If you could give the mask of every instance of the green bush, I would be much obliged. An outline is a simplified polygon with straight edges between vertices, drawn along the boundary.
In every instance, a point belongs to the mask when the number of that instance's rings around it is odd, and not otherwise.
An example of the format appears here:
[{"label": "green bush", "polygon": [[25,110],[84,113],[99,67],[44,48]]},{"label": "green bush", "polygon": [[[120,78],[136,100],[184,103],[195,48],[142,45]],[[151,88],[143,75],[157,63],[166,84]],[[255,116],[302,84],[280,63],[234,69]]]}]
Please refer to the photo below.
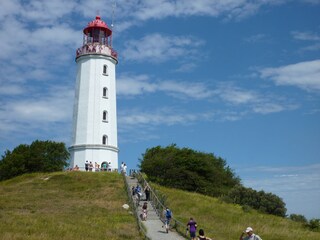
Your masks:
[{"label": "green bush", "polygon": [[311,230],[314,231],[319,232],[320,230],[320,219],[311,219],[307,224],[306,226]]},{"label": "green bush", "polygon": [[67,160],[69,157],[69,153],[66,148],[64,143],[59,142],[47,141],[40,141],[36,140],[30,145],[21,144],[15,148],[11,153],[8,149],[2,157],[0,163],[0,180],[9,179],[26,173],[41,172],[50,172],[61,171],[67,164]]},{"label": "green bush", "polygon": [[270,193],[266,193],[263,191],[257,191],[251,188],[247,188],[241,185],[238,185],[229,191],[228,195],[229,199],[233,199],[233,203],[238,204],[244,206],[246,205],[265,213],[272,214],[278,216],[285,217],[286,211],[285,204],[281,198],[274,194]]},{"label": "green bush", "polygon": [[203,153],[187,148],[178,148],[174,144],[163,148],[159,146],[149,149],[143,154],[143,158],[140,162],[141,171],[145,173],[151,181],[158,183],[164,186],[172,187],[193,192],[197,192],[213,196],[220,196],[227,193],[229,190],[240,182],[239,178],[235,176],[235,175],[224,159],[217,157],[210,153]]},{"label": "green bush", "polygon": [[291,219],[293,221],[297,222],[306,223],[308,222],[306,218],[302,215],[298,214],[290,214],[289,219]]},{"label": "green bush", "polygon": [[211,196],[218,197],[226,202],[238,204],[244,206],[244,211],[250,208],[258,210],[262,212],[278,216],[285,217],[286,213],[285,204],[281,198],[271,193],[266,193],[263,191],[258,191],[242,186],[239,179],[227,164],[225,160],[210,153],[199,152],[188,148],[179,148],[174,144],[164,147],[157,146],[146,150],[140,162],[141,171],[147,175],[149,180],[164,186],[195,192]]}]

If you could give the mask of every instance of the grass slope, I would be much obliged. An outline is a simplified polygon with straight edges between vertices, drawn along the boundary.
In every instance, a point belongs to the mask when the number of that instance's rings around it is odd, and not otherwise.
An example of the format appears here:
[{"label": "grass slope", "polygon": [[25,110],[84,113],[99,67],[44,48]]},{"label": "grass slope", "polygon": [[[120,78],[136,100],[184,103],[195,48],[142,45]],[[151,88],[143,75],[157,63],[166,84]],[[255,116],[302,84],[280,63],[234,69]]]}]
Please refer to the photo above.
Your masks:
[{"label": "grass slope", "polygon": [[203,228],[207,236],[218,240],[239,239],[242,232],[246,227],[251,226],[262,239],[275,240],[306,240],[304,239],[320,240],[320,233],[307,230],[299,223],[291,221],[291,220],[266,214],[262,214],[252,210],[249,212],[244,212],[241,206],[221,202],[218,199],[195,193],[187,192],[180,190],[167,188],[157,185],[155,185],[158,190],[167,196],[167,201],[168,205],[173,211],[174,217],[183,223],[186,224],[190,217],[192,217],[198,222],[198,229]]},{"label": "grass slope", "polygon": [[122,205],[127,202],[127,197],[124,186],[122,176],[116,173],[97,173],[75,172],[58,172],[47,174],[31,174],[25,175],[6,181],[0,182],[0,239],[3,240],[41,240],[64,240],[75,239],[79,240],[120,239],[141,239],[134,216],[122,208]]}]

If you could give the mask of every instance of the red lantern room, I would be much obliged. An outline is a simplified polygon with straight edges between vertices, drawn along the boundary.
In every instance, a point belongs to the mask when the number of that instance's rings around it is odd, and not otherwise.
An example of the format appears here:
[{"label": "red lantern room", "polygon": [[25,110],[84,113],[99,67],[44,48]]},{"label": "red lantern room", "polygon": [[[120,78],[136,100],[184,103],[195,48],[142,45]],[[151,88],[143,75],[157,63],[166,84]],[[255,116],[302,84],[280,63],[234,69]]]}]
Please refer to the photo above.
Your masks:
[{"label": "red lantern room", "polygon": [[83,30],[84,36],[84,44],[91,43],[98,43],[106,45],[111,46],[111,39],[112,31],[107,25],[104,21],[101,20],[100,16],[96,16],[96,19],[88,23],[87,27]]},{"label": "red lantern room", "polygon": [[77,58],[82,55],[87,54],[99,54],[110,55],[115,58],[117,58],[117,54],[112,48],[112,31],[105,22],[101,20],[100,16],[96,16],[96,18],[90,22],[88,24],[83,30],[84,35],[83,38],[83,45],[81,48],[77,49]]}]

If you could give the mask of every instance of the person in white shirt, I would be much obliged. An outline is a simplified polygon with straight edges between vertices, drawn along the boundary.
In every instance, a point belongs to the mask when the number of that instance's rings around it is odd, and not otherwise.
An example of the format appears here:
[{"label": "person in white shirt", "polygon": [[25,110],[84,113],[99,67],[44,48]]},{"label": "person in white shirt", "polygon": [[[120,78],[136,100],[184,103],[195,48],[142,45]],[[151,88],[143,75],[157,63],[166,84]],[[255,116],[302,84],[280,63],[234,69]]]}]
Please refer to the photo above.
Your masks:
[{"label": "person in white shirt", "polygon": [[127,173],[127,167],[125,163],[123,167],[123,172],[125,175],[126,177]]},{"label": "person in white shirt", "polygon": [[[261,237],[253,233],[253,229],[251,227],[247,227],[245,231],[241,234],[240,239],[241,240],[263,240],[260,238]],[[247,236],[244,237],[245,233]]]}]

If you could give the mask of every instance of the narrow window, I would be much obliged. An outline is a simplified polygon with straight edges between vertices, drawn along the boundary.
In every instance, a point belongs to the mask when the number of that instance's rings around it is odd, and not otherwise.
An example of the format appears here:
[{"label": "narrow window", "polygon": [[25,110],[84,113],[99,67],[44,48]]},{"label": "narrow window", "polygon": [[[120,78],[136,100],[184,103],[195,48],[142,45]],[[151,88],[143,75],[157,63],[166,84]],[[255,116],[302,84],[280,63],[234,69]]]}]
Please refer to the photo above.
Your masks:
[{"label": "narrow window", "polygon": [[105,111],[103,113],[103,121],[108,121],[108,113],[109,112]]},{"label": "narrow window", "polygon": [[108,136],[106,135],[104,135],[102,139],[102,143],[103,145],[107,145],[108,143]]},{"label": "narrow window", "polygon": [[103,65],[103,75],[108,75],[108,66],[107,65]]},{"label": "narrow window", "polygon": [[105,87],[103,89],[103,96],[104,98],[108,98],[108,89],[109,88]]}]

